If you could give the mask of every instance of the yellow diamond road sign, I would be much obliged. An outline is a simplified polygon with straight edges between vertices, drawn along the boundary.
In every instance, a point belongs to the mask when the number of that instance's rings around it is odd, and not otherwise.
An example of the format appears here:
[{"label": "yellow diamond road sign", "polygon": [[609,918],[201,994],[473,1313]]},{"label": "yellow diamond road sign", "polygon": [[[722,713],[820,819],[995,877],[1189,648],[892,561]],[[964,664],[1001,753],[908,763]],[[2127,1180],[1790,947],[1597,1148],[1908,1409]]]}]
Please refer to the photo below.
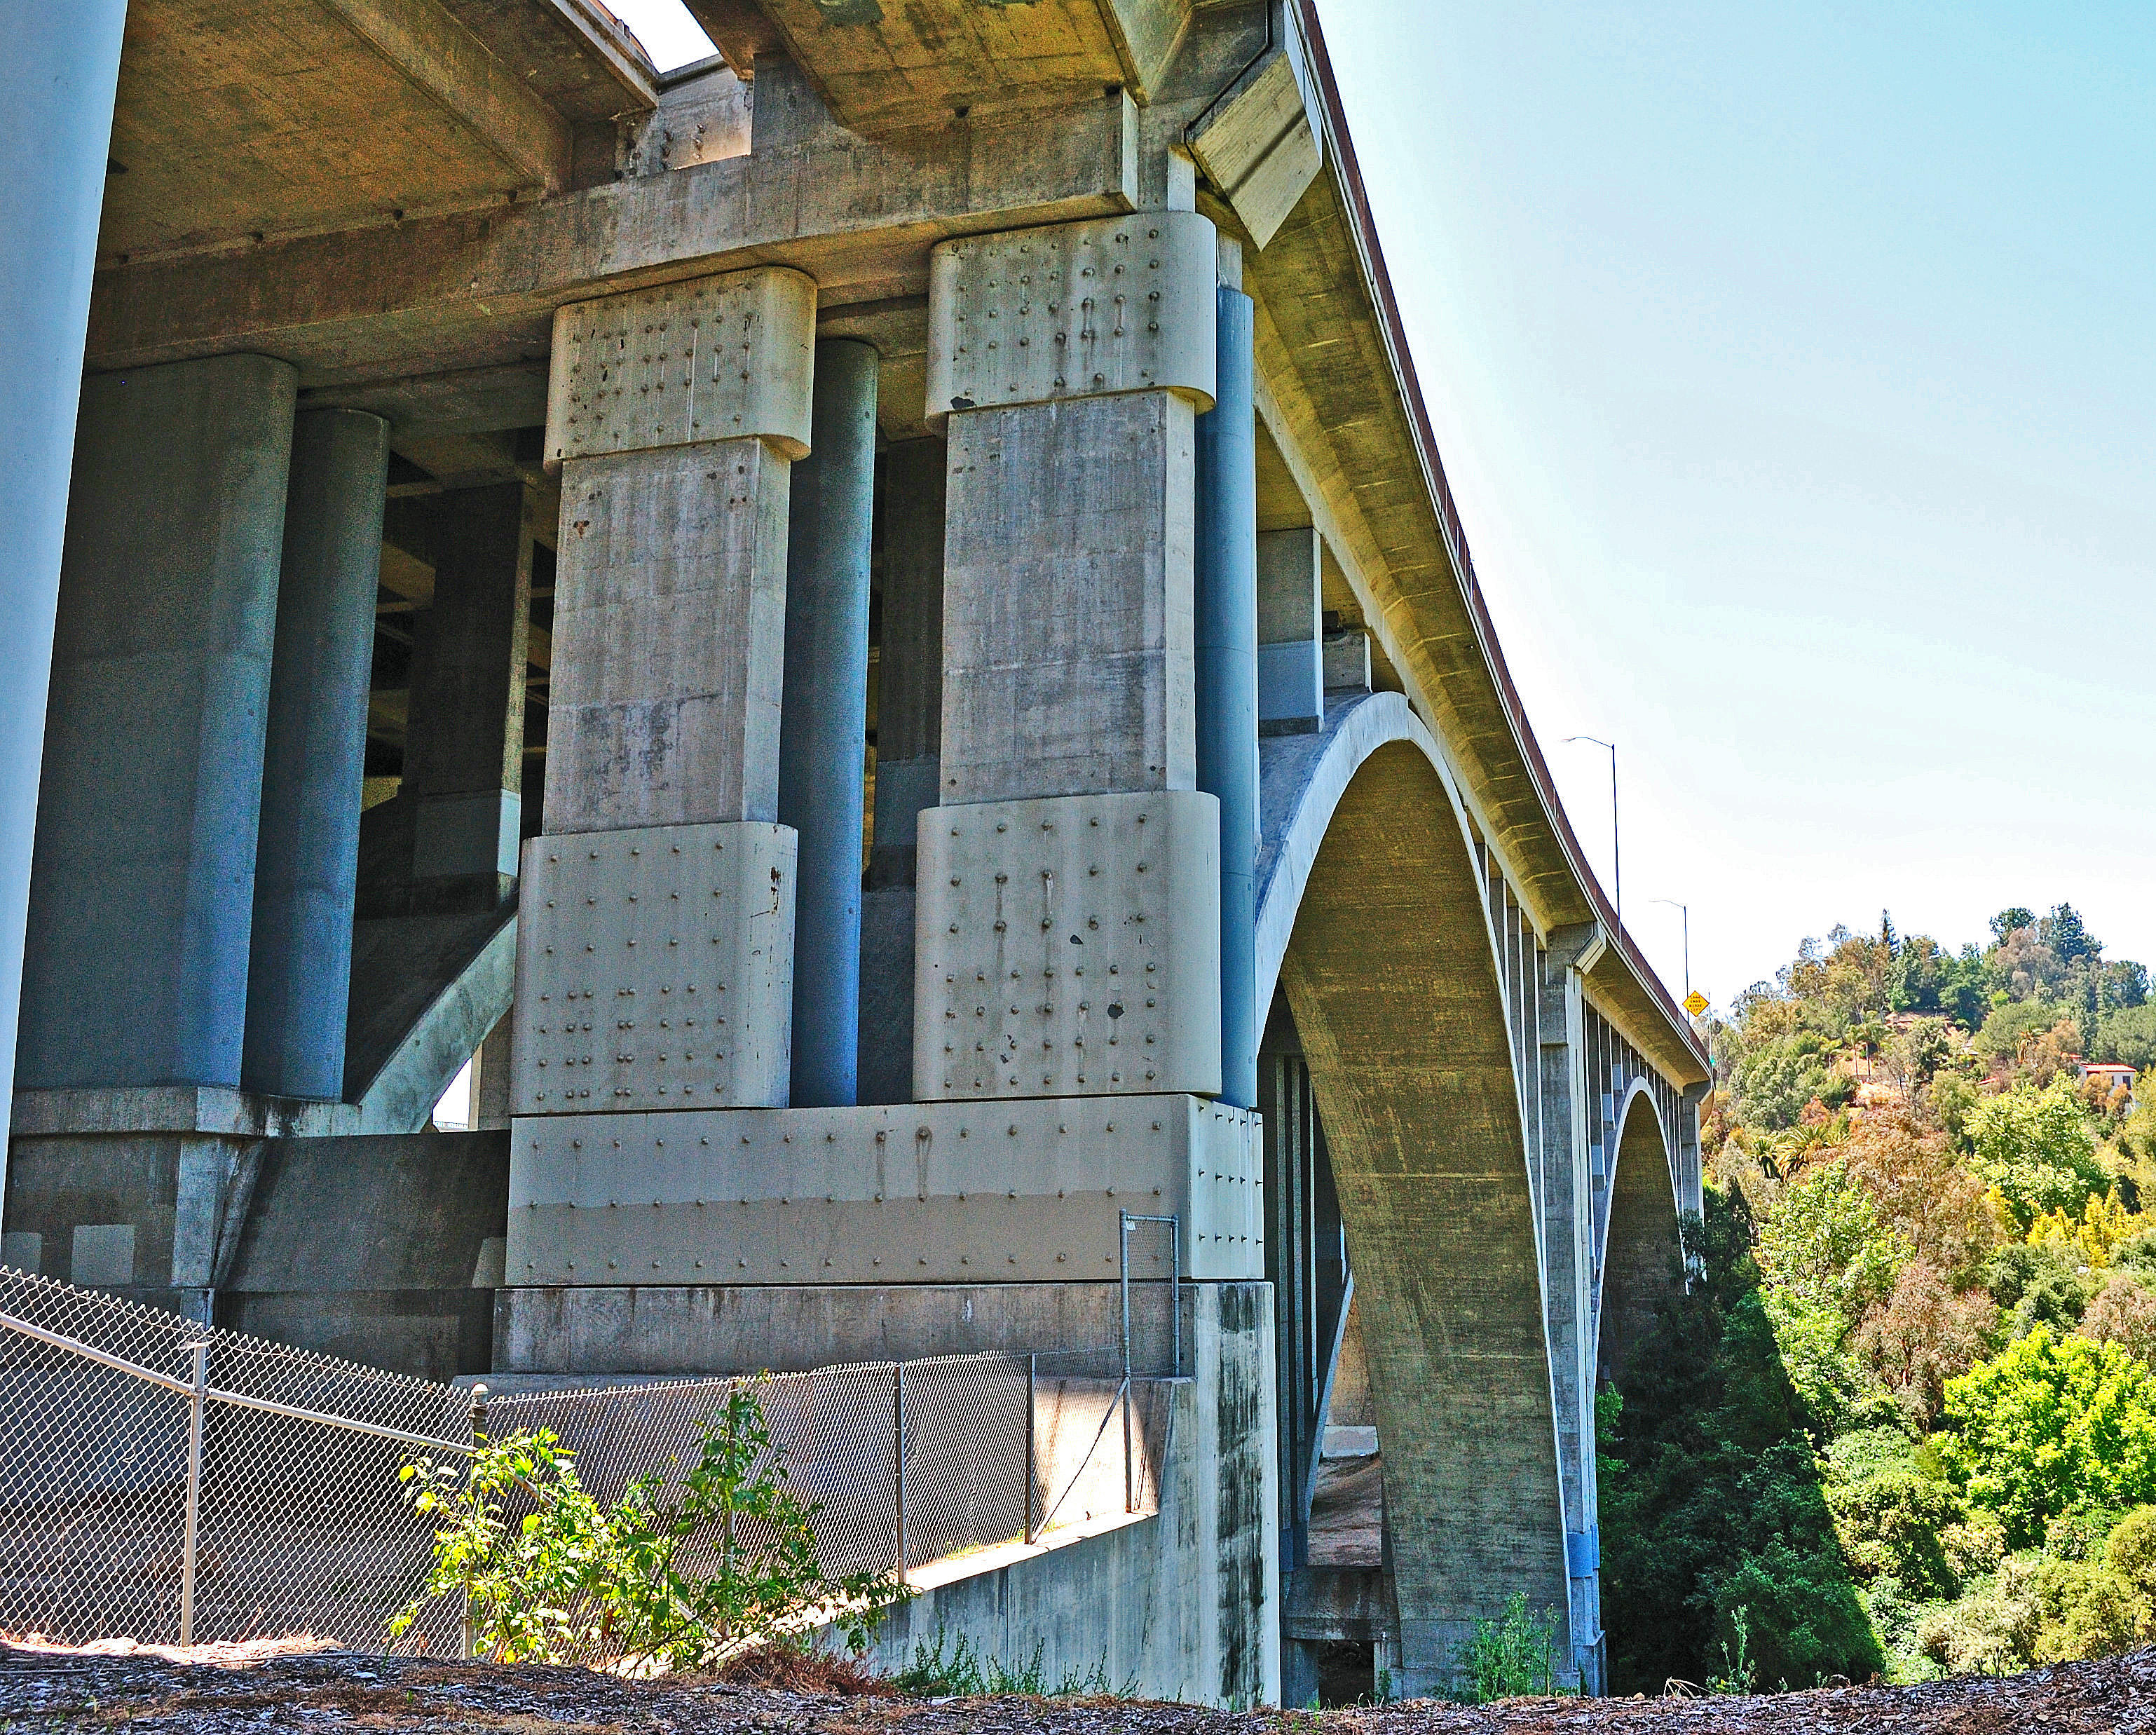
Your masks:
[{"label": "yellow diamond road sign", "polygon": [[1695,990],[1687,996],[1682,1004],[1684,1009],[1693,1017],[1699,1017],[1707,1009],[1710,1003],[1706,997]]}]

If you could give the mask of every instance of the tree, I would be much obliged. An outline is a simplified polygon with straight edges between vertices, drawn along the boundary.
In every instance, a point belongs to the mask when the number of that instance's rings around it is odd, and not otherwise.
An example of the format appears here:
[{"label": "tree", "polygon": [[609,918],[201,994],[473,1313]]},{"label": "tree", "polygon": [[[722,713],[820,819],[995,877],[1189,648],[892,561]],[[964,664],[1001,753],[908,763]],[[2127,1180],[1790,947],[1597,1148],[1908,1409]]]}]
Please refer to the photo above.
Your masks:
[{"label": "tree", "polygon": [[2098,1003],[2100,1009],[2107,1013],[2128,1009],[2141,1009],[2148,1000],[2148,973],[2145,966],[2131,959],[2117,959],[2102,962],[2098,983]]},{"label": "tree", "polygon": [[1969,1116],[1969,1129],[1975,1147],[1974,1166],[1979,1176],[2000,1192],[2023,1232],[2039,1214],[2062,1209],[2077,1218],[2091,1193],[2105,1189],[2108,1179],[2095,1158],[2096,1140],[2071,1080],[2061,1075],[2041,1091],[2024,1085],[1979,1102]]},{"label": "tree", "polygon": [[2011,932],[2032,927],[2035,921],[2034,911],[2024,906],[2009,906],[1991,918],[1989,925],[1996,942],[2003,943]]},{"label": "tree", "polygon": [[2081,916],[2070,904],[2061,902],[2036,922],[2036,937],[2065,964],[2101,955],[2102,943],[2087,934]]},{"label": "tree", "polygon": [[2148,1370],[2115,1342],[2097,1343],[2081,1337],[2057,1337],[2041,1326],[1998,1357],[1947,1383],[1944,1407],[1948,1437],[1943,1458],[1949,1474],[1970,1503],[1997,1512],[2012,1547],[2040,1545],[2051,1520],[2073,1512],[2115,1511],[2156,1497],[2156,1394]]},{"label": "tree", "polygon": [[2137,1004],[2112,1012],[2099,1022],[2095,1039],[2090,1045],[2092,1057],[2133,1066],[2139,1071],[2156,1065],[2156,1006]]}]

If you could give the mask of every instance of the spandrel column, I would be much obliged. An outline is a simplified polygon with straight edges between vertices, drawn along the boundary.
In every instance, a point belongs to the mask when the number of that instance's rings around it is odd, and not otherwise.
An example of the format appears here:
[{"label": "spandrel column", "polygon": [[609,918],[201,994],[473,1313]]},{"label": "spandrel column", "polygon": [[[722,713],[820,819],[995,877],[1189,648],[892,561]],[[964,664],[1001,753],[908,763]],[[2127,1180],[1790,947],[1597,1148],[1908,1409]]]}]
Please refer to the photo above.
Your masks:
[{"label": "spandrel column", "polygon": [[1215,399],[1218,247],[1214,224],[1192,212],[1154,212],[942,244],[932,260],[927,411],[948,426],[941,806],[920,816],[914,1077],[920,1100],[1180,1091],[1213,1095],[1221,1088],[1219,803],[1198,789],[1194,643],[1194,418]]},{"label": "spandrel column", "polygon": [[[777,821],[790,465],[808,449],[815,289],[801,274],[774,268],[571,305],[556,316],[547,453],[562,478],[545,808],[547,831],[524,848],[513,1061],[518,1116],[785,1105],[788,1101],[796,843]],[[521,1268],[513,1229],[510,1277]]]}]

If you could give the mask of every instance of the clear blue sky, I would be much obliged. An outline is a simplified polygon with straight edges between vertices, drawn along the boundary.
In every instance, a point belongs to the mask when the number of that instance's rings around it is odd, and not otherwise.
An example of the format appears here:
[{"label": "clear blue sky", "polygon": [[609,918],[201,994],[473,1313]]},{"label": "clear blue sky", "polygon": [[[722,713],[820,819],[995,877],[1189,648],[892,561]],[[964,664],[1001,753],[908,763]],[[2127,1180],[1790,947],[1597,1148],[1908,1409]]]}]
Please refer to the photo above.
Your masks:
[{"label": "clear blue sky", "polygon": [[[1620,743],[1626,919],[1674,987],[1681,977],[1677,916],[1650,897],[1690,901],[1693,981],[1723,1001],[1838,921],[1974,939],[2000,906],[2073,901],[2113,955],[2156,956],[2156,4],[1803,7],[1320,0],[1321,12],[1423,382],[1501,637],[1577,827],[1607,880],[1607,759],[1561,737],[1587,731]],[[614,2],[663,57],[655,0]]]}]

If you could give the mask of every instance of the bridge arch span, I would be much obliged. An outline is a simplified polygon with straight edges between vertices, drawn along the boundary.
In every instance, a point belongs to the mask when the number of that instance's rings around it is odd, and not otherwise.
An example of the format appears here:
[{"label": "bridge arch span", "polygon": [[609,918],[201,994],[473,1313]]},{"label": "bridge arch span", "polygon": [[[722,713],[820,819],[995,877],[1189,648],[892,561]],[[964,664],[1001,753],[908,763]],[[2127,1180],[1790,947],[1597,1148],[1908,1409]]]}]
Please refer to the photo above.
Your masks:
[{"label": "bridge arch span", "polygon": [[1674,1161],[1652,1092],[1644,1081],[1635,1079],[1620,1113],[1597,1309],[1597,1383],[1615,1380],[1652,1324],[1660,1305],[1682,1288],[1678,1180]]},{"label": "bridge arch span", "polygon": [[1335,705],[1322,733],[1265,742],[1258,956],[1260,1005],[1284,988],[1317,1099],[1351,1255],[1381,1442],[1404,1679],[1414,1688],[1440,1682],[1459,1645],[1518,1590],[1535,1609],[1568,1608],[1564,1520],[1536,1220],[1505,973],[1465,808],[1431,735],[1397,695],[1377,694]]}]

